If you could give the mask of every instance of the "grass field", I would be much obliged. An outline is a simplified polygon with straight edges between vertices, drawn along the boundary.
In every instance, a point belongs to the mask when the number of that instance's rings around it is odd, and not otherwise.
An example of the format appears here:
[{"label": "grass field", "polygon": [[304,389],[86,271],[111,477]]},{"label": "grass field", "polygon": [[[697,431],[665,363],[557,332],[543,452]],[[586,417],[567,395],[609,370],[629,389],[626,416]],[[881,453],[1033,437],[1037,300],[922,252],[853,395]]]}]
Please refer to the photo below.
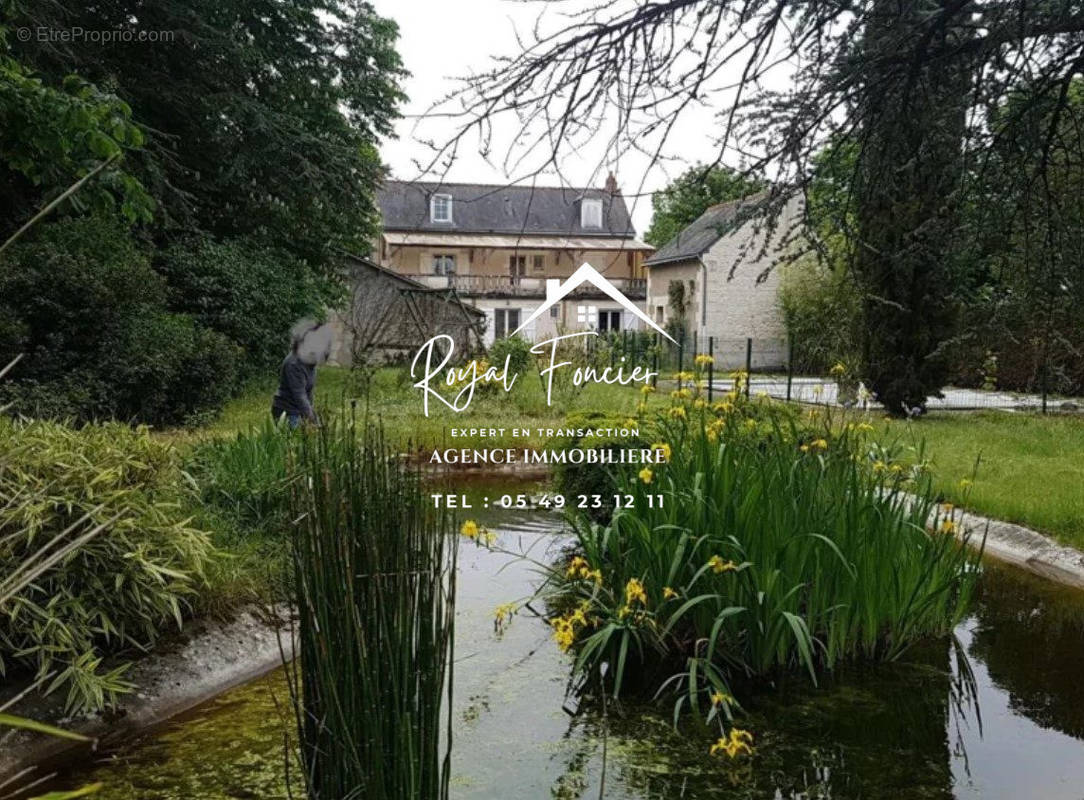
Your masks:
[{"label": "grass field", "polygon": [[[1084,417],[988,411],[984,412],[940,412],[912,422],[893,421],[877,425],[883,439],[900,441],[917,450],[923,442],[946,498],[958,503],[964,499],[958,481],[973,478],[968,506],[981,514],[1025,525],[1049,534],[1065,543],[1084,549]],[[431,406],[429,418],[422,415],[420,395],[402,369],[377,370],[367,394],[345,368],[325,367],[318,370],[317,405],[327,410],[348,407],[351,400],[357,400],[357,414],[368,409],[382,421],[391,439],[405,446],[408,441],[418,447],[452,446],[452,428],[505,427],[505,433],[488,440],[488,447],[521,446],[542,447],[546,440],[535,429],[560,426],[569,413],[595,411],[630,415],[643,397],[635,387],[592,385],[556,396],[553,407],[546,406],[542,385],[533,374],[523,374],[512,392],[480,390],[467,411],[458,414],[440,405]],[[227,434],[259,424],[267,418],[275,383],[270,377],[230,403],[219,418],[204,428],[167,434],[181,440]],[[666,389],[660,386],[659,392],[648,397],[653,406],[663,406],[668,402]],[[511,427],[531,427],[530,437],[512,438]],[[460,440],[473,446],[480,440]]]},{"label": "grass field", "polygon": [[1076,416],[1046,415],[988,411],[935,413],[915,422],[892,422],[885,425],[886,438],[898,438],[916,447],[924,439],[928,458],[932,461],[940,489],[955,503],[963,499],[958,481],[975,477],[968,504],[976,512],[1002,520],[1019,523],[1051,535],[1066,544],[1084,549],[1084,418]]}]

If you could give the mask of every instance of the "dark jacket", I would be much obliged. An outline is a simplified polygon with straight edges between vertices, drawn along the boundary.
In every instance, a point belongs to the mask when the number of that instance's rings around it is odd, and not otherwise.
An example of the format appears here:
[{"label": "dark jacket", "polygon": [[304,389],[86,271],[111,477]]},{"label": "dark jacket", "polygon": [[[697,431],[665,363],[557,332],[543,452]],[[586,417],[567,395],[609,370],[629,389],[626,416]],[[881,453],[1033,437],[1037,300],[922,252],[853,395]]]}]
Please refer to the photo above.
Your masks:
[{"label": "dark jacket", "polygon": [[300,415],[304,419],[317,420],[313,405],[313,393],[315,382],[315,366],[306,364],[298,358],[296,354],[290,353],[281,364],[279,385],[271,405],[277,417],[283,413]]}]

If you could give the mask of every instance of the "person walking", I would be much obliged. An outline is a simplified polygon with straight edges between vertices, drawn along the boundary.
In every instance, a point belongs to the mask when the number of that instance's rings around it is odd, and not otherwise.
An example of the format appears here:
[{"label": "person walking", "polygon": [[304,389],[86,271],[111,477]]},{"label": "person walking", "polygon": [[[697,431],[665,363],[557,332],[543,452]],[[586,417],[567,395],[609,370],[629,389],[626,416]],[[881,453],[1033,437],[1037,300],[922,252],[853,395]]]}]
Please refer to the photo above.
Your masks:
[{"label": "person walking", "polygon": [[323,335],[321,324],[306,322],[295,326],[291,334],[291,348],[280,368],[278,388],[273,398],[271,412],[276,423],[284,418],[292,429],[303,423],[320,424],[313,403],[317,364],[326,361],[330,348],[330,338]]}]

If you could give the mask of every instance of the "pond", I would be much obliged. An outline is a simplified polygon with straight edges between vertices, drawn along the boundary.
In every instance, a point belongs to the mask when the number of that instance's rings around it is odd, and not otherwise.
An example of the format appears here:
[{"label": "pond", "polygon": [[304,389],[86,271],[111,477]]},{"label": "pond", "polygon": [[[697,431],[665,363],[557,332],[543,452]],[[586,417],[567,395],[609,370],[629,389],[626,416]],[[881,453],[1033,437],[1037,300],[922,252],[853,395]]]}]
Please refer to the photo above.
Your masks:
[{"label": "pond", "polygon": [[[669,704],[611,709],[608,721],[590,713],[574,715],[564,695],[569,668],[540,619],[521,613],[501,635],[494,632],[493,611],[498,604],[524,598],[538,577],[530,563],[466,544],[461,553],[455,669],[454,798],[458,800],[599,798],[622,800],[737,798],[1031,798],[1080,800],[1084,793],[1084,595],[989,563],[971,614],[956,630],[956,641],[928,642],[892,664],[866,665],[840,671],[814,690],[803,678],[746,700],[748,716],[742,725],[756,732],[755,756],[731,760],[707,755],[713,734],[683,721],[679,732],[673,729]],[[224,800],[228,798],[286,799],[286,767],[293,724],[282,674],[278,672],[210,702],[161,729],[62,776],[54,789],[104,781],[100,797],[109,800]],[[541,510],[519,512],[479,508],[473,515],[499,534],[501,548],[555,558],[561,548],[561,520]]]}]

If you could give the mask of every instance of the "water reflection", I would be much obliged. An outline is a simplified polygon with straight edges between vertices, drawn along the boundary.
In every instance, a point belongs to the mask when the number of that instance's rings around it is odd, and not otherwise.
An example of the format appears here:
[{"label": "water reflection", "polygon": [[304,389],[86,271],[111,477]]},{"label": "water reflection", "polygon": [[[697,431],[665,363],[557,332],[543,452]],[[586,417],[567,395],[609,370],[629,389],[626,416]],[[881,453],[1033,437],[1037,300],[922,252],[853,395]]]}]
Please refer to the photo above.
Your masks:
[{"label": "water reflection", "polygon": [[[848,667],[830,676],[816,689],[797,676],[768,691],[746,695],[749,717],[743,724],[757,733],[755,756],[733,761],[707,756],[714,734],[685,721],[675,733],[668,706],[610,708],[607,720],[592,714],[571,717],[562,710],[569,665],[550,640],[549,629],[538,619],[520,615],[499,638],[493,631],[493,608],[527,593],[537,575],[532,564],[469,545],[462,551],[457,616],[455,732],[453,795],[457,800],[584,800],[601,796],[614,800],[749,798],[952,798],[1081,800],[1084,774],[1084,596],[999,567],[987,571],[971,617],[956,630],[958,642],[934,641],[912,649],[898,663]],[[160,735],[129,745],[107,763],[65,778],[73,786],[90,779],[105,781],[107,800],[225,800],[229,798],[285,799],[284,738],[291,730],[276,709],[273,696],[285,699],[280,677],[274,676],[213,702]],[[501,547],[553,558],[562,545],[558,520],[540,511],[509,512],[484,505],[484,485],[471,494],[478,500],[470,514],[499,533]]]}]

